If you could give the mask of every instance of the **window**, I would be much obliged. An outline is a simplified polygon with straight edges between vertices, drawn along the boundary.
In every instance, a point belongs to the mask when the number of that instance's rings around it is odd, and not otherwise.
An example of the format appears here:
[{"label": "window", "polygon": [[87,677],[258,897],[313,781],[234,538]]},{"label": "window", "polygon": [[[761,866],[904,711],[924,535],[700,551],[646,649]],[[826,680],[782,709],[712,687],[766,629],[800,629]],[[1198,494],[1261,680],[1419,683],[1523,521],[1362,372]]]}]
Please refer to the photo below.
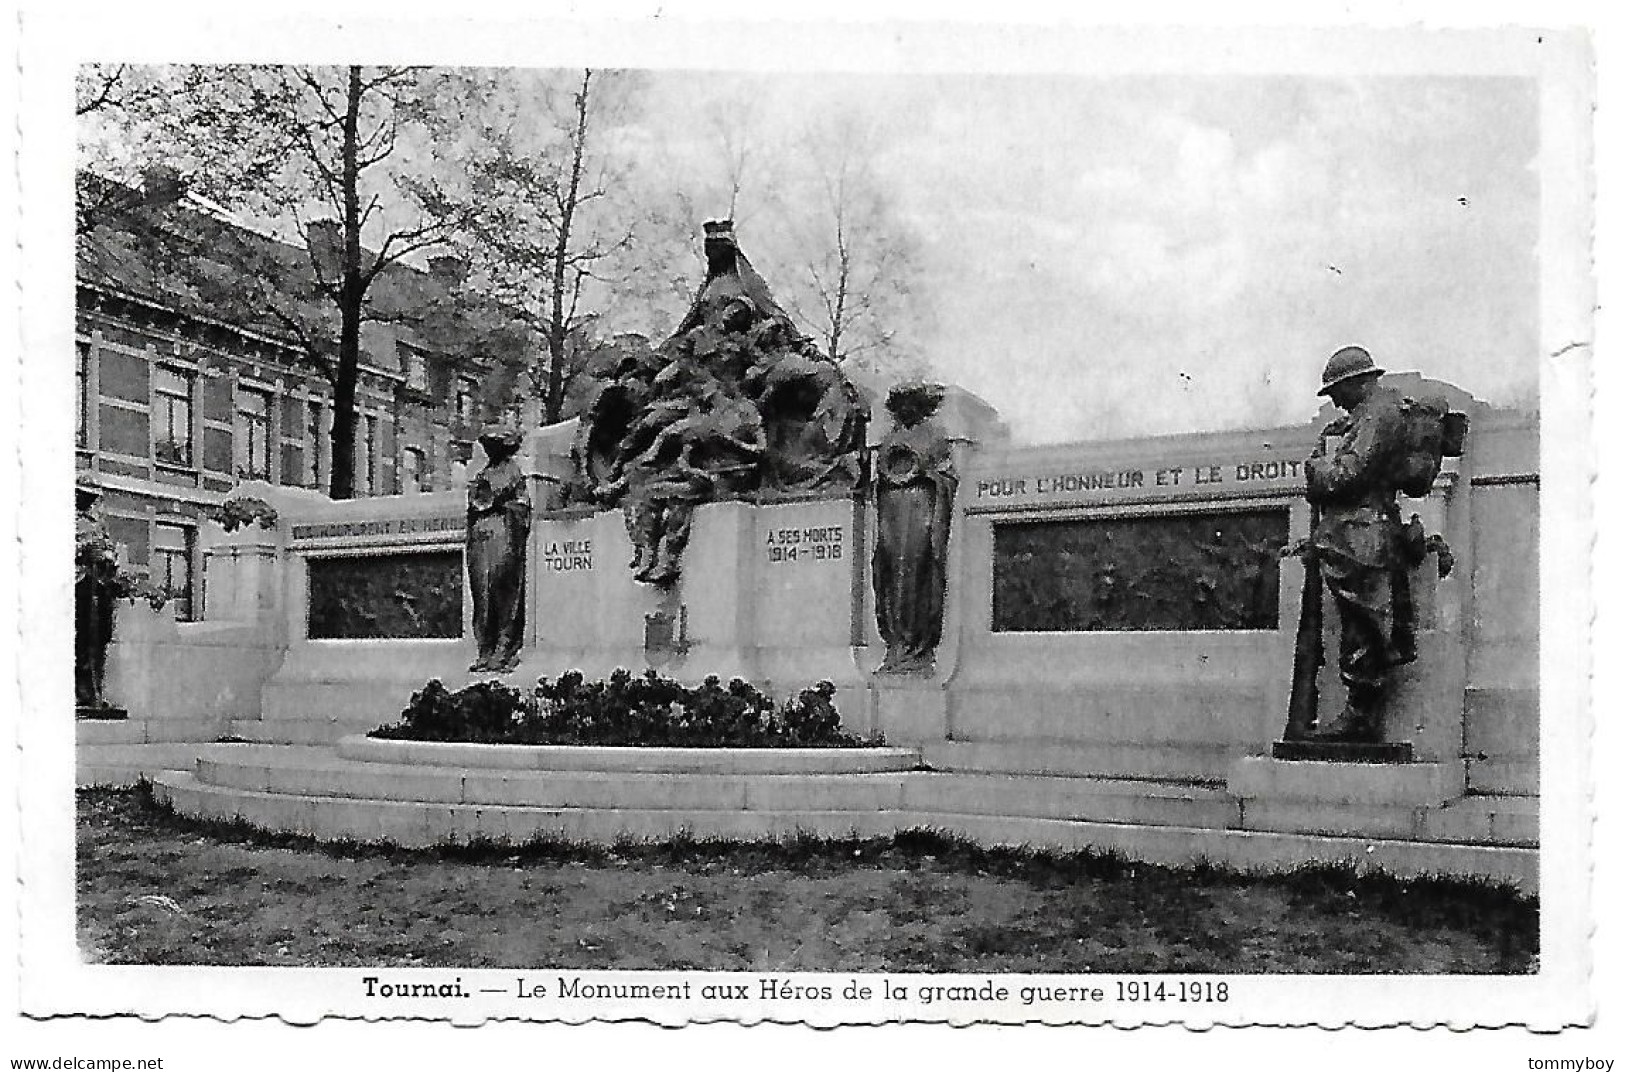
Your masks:
[{"label": "window", "polygon": [[403,357],[403,370],[407,387],[417,392],[428,392],[427,361],[425,355],[416,349],[402,346],[401,350]]},{"label": "window", "polygon": [[474,420],[474,397],[475,385],[473,380],[459,378],[455,402],[455,415],[458,426],[465,430],[470,429]]},{"label": "window", "polygon": [[75,440],[76,446],[83,447],[87,445],[91,402],[90,391],[90,372],[91,350],[89,343],[79,341],[76,345],[76,366],[75,373],[77,398]]},{"label": "window", "polygon": [[377,427],[377,416],[357,414],[356,419],[354,483],[356,495],[371,495],[376,493],[377,461],[376,443]]},{"label": "window", "polygon": [[153,385],[154,395],[153,428],[154,439],[153,456],[157,461],[178,466],[191,466],[193,459],[192,436],[192,376],[169,368],[158,367],[154,369]]},{"label": "window", "polygon": [[154,584],[168,591],[176,606],[176,618],[185,621],[193,620],[192,571],[193,530],[188,526],[159,522],[154,525],[149,565],[151,580]]},{"label": "window", "polygon": [[425,484],[426,469],[424,452],[420,448],[408,446],[403,449],[401,455],[401,489],[403,493],[411,494],[429,490]]},{"label": "window", "polygon": [[237,472],[238,478],[269,480],[271,472],[270,416],[270,396],[265,392],[257,390],[239,390],[235,437]]},{"label": "window", "polygon": [[322,486],[322,459],[324,455],[325,438],[323,427],[323,404],[318,399],[307,402],[308,478],[308,486],[318,488]]}]

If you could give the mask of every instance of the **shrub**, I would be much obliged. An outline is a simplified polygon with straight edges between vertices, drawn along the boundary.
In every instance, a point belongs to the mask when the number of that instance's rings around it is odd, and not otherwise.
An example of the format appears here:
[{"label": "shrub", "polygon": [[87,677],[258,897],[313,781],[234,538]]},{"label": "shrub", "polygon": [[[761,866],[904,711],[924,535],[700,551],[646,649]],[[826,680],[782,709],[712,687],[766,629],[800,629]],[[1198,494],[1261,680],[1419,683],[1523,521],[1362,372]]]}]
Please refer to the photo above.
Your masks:
[{"label": "shrub", "polygon": [[240,496],[226,501],[208,512],[208,516],[226,531],[231,532],[252,523],[266,529],[274,529],[278,521],[277,511],[264,500],[256,497]]},{"label": "shrub", "polygon": [[781,707],[755,687],[737,677],[724,686],[714,674],[693,688],[649,670],[639,676],[619,667],[607,680],[586,681],[580,671],[568,671],[554,680],[543,678],[527,693],[495,681],[479,682],[454,692],[436,678],[413,695],[399,722],[372,731],[371,736],[384,739],[525,744],[614,745],[685,747],[854,747],[877,744],[843,733],[834,703],[835,686],[826,680],[802,691]]},{"label": "shrub", "polygon": [[130,600],[145,599],[154,610],[161,610],[174,594],[167,587],[154,583],[145,572],[131,568],[121,561],[117,546],[106,532],[98,526],[80,526],[77,531],[75,553],[76,582],[89,579],[113,597]]}]

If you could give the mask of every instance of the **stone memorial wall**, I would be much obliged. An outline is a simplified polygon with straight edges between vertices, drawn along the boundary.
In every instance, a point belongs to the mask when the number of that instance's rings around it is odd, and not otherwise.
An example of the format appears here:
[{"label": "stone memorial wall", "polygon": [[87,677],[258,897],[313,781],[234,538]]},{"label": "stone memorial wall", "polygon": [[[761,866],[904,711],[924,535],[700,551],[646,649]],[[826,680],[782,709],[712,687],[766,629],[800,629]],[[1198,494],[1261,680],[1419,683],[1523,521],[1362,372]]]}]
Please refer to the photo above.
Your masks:
[{"label": "stone memorial wall", "polygon": [[[1309,531],[1303,467],[1323,420],[1277,429],[1017,448],[956,431],[953,448],[958,487],[948,546],[948,591],[942,640],[929,671],[883,675],[870,571],[876,539],[875,509],[868,495],[788,496],[700,504],[676,585],[641,584],[626,566],[634,551],[620,510],[538,508],[527,541],[525,638],[514,682],[574,669],[599,677],[619,666],[652,667],[685,680],[741,675],[779,695],[822,679],[833,680],[848,729],[927,747],[932,765],[956,769],[1160,779],[1223,786],[1240,762],[1264,759],[1282,732],[1304,577],[1302,561],[1277,552]],[[186,644],[231,619],[233,642],[254,653],[268,739],[328,739],[394,719],[412,691],[434,676],[455,687],[473,681],[461,492],[337,502],[314,498],[282,501],[276,532],[240,534],[207,549],[210,619],[165,637],[161,658],[179,666]],[[1453,546],[1457,568],[1447,579],[1421,568],[1414,579],[1421,658],[1398,676],[1391,733],[1407,741],[1434,786],[1522,796],[1538,792],[1538,440],[1533,416],[1476,408],[1467,454],[1441,473],[1429,497],[1400,501]],[[1321,707],[1340,704],[1335,624],[1326,625]],[[145,675],[139,704],[163,707],[164,680]],[[129,639],[113,661],[133,666]],[[540,475],[531,500],[549,502]]]}]

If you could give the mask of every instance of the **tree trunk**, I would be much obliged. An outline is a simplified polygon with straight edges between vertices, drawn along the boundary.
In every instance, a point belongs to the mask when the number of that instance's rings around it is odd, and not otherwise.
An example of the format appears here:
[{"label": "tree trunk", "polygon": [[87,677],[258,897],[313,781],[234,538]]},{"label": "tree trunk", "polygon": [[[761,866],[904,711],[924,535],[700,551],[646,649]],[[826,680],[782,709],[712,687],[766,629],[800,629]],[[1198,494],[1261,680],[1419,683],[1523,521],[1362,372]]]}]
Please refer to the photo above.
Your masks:
[{"label": "tree trunk", "polygon": [[560,224],[554,254],[554,267],[551,291],[551,313],[548,327],[549,367],[545,403],[547,423],[560,421],[564,397],[564,379],[568,317],[565,309],[566,271],[575,211],[577,207],[588,122],[590,80],[593,72],[589,69],[584,72],[580,90],[575,99],[577,124],[573,140],[572,163],[569,184],[561,205]]},{"label": "tree trunk", "polygon": [[334,386],[334,416],[331,437],[331,498],[348,499],[355,496],[356,389],[359,371],[361,314],[365,291],[361,268],[361,251],[358,154],[358,127],[361,90],[361,67],[352,65],[348,71],[347,105],[342,130],[342,237],[341,278],[338,299],[340,315],[339,354]]}]

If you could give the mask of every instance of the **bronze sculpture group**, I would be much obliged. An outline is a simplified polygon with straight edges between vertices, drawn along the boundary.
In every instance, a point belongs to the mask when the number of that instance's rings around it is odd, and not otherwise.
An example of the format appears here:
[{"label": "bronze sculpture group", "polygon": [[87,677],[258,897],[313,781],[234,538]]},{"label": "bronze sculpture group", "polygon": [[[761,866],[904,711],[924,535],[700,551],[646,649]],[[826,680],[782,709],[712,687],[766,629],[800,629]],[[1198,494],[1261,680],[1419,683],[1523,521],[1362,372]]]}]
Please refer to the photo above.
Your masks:
[{"label": "bronze sculpture group", "polygon": [[[623,336],[615,367],[597,388],[582,418],[572,451],[575,475],[565,501],[621,508],[634,553],[630,566],[637,581],[665,588],[677,581],[696,506],[768,492],[858,492],[864,488],[868,405],[842,369],[795,326],[737,245],[730,220],[705,224],[706,277],[675,333],[655,349]],[[876,615],[887,650],[882,672],[928,671],[940,639],[946,588],[946,542],[955,483],[945,436],[932,417],[943,398],[940,386],[919,384],[896,388],[887,403],[896,425],[879,452],[876,495],[881,528],[874,557]],[[492,431],[480,439],[488,461],[468,485],[467,555],[478,653],[471,672],[508,672],[517,665],[524,624],[525,552],[531,506],[516,459],[518,433]]]},{"label": "bronze sculpture group", "polygon": [[631,344],[607,382],[600,384],[582,419],[575,448],[577,480],[569,492],[574,501],[622,508],[635,553],[631,567],[638,581],[667,587],[678,578],[695,505],[740,498],[759,491],[853,491],[860,485],[868,408],[861,394],[836,363],[797,328],[738,247],[730,221],[705,224],[706,277],[675,333],[653,350]]}]

